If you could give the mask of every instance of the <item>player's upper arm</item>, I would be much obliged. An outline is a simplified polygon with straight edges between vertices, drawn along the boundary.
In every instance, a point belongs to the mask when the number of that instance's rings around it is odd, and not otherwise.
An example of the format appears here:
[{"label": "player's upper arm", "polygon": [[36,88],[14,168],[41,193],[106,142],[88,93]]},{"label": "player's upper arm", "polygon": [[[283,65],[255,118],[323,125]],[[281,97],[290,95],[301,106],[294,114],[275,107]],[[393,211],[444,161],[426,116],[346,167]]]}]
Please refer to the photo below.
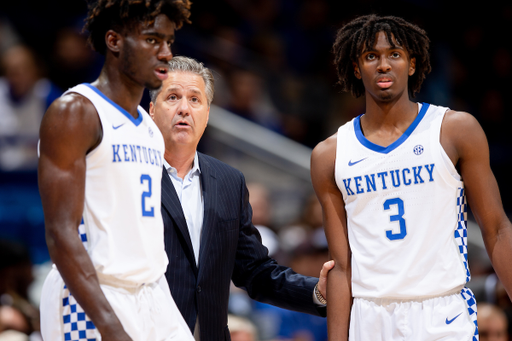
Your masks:
[{"label": "player's upper arm", "polygon": [[93,149],[101,140],[102,133],[100,120],[92,103],[83,96],[76,94],[70,94],[62,97],[53,102],[43,117],[40,128],[40,136],[38,173],[39,185],[47,230],[52,228],[55,223],[62,223],[79,220],[83,210],[83,202],[85,183],[85,159],[87,152]]},{"label": "player's upper arm", "polygon": [[314,189],[322,206],[324,221],[324,227],[328,242],[331,255],[336,262],[338,269],[347,269],[350,265],[350,251],[348,243],[347,227],[345,207],[342,195],[335,181],[335,167],[337,140],[336,134],[317,145],[312,152],[311,163],[311,176]]},{"label": "player's upper arm", "polygon": [[485,237],[485,233],[496,233],[506,217],[504,212],[498,187],[490,167],[488,143],[484,132],[477,120],[471,115],[464,112],[448,111],[445,116],[441,131],[441,144],[453,163],[459,168],[470,207]]}]

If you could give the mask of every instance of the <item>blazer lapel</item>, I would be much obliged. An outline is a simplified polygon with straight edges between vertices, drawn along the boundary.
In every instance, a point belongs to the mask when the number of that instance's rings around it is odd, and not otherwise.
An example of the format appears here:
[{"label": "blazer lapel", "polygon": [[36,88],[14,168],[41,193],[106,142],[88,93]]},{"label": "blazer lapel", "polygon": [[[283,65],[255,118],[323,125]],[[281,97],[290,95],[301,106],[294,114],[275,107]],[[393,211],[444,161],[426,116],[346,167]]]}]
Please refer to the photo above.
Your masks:
[{"label": "blazer lapel", "polygon": [[211,244],[209,241],[211,237],[213,229],[215,225],[215,199],[217,195],[217,184],[214,169],[211,168],[210,164],[202,154],[198,152],[199,163],[201,171],[201,180],[204,208],[204,215],[201,236],[199,259],[199,273],[198,277],[200,277],[202,272],[202,268],[201,264],[204,264],[208,255],[208,251]]},{"label": "blazer lapel", "polygon": [[196,263],[191,242],[191,240],[188,228],[182,208],[177,193],[167,172],[164,166],[162,177],[162,182],[161,197],[162,207],[174,221],[178,231],[177,232],[181,237],[185,244],[183,247],[186,251],[186,255],[190,262],[195,268]]}]

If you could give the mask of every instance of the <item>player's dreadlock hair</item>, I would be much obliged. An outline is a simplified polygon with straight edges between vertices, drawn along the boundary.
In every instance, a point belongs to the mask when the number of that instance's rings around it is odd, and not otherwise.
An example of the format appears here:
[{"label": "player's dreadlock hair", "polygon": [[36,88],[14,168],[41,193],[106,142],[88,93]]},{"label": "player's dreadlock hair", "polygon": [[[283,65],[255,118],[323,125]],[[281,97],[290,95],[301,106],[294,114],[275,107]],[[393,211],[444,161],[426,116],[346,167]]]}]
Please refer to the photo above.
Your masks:
[{"label": "player's dreadlock hair", "polygon": [[181,28],[184,23],[189,23],[190,9],[191,4],[189,0],[91,0],[88,5],[88,15],[85,21],[84,31],[89,31],[89,36],[88,41],[95,50],[104,55],[106,50],[105,39],[105,34],[110,28],[120,32],[124,28],[137,23],[142,22],[149,25],[153,24],[156,17],[160,14],[165,14],[169,19],[175,23],[177,28]]},{"label": "player's dreadlock hair", "polygon": [[385,32],[388,41],[394,48],[393,35],[397,43],[408,51],[410,58],[416,58],[416,65],[415,72],[409,79],[408,85],[410,97],[414,97],[420,89],[422,83],[431,69],[429,54],[429,45],[430,41],[425,31],[401,18],[391,16],[381,17],[373,14],[359,17],[350,22],[338,30],[335,42],[333,46],[333,52],[335,56],[334,63],[337,70],[338,82],[342,87],[342,91],[349,91],[356,97],[364,96],[365,90],[362,81],[354,76],[353,62],[357,63],[358,59],[365,50],[374,48],[377,32]]}]

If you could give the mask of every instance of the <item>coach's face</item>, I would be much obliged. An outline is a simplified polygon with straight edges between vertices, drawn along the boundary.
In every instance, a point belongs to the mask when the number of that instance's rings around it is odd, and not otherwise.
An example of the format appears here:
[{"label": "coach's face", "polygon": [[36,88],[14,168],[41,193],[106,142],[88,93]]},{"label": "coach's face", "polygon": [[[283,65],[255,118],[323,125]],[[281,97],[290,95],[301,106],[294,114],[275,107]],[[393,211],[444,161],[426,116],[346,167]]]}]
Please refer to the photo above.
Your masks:
[{"label": "coach's face", "polygon": [[196,147],[205,130],[208,121],[210,108],[208,105],[205,89],[205,83],[202,77],[194,73],[188,72],[177,71],[175,72],[170,72],[168,78],[163,81],[162,88],[154,103],[150,103],[150,114],[153,119],[161,131],[164,137],[166,149],[180,146],[187,147]]}]

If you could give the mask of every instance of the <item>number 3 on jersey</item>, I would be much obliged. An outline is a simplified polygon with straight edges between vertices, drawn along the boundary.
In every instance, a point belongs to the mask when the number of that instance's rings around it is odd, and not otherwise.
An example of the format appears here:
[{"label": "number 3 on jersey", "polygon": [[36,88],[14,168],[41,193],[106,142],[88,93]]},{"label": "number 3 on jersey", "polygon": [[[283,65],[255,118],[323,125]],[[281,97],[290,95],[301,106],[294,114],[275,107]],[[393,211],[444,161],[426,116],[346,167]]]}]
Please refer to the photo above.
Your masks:
[{"label": "number 3 on jersey", "polygon": [[140,183],[143,184],[146,180],[148,184],[148,189],[147,191],[143,191],[141,200],[142,210],[142,215],[146,217],[154,217],[154,207],[151,207],[148,211],[146,208],[146,204],[145,200],[146,198],[150,198],[152,194],[152,180],[150,176],[146,174],[142,174],[140,179]]},{"label": "number 3 on jersey", "polygon": [[403,201],[399,198],[394,198],[384,201],[384,210],[389,210],[391,205],[397,205],[398,209],[398,214],[390,216],[390,222],[399,221],[400,231],[399,233],[395,233],[391,230],[386,230],[386,235],[389,240],[397,240],[404,239],[407,234],[405,219],[403,218],[404,212],[404,205]]}]

